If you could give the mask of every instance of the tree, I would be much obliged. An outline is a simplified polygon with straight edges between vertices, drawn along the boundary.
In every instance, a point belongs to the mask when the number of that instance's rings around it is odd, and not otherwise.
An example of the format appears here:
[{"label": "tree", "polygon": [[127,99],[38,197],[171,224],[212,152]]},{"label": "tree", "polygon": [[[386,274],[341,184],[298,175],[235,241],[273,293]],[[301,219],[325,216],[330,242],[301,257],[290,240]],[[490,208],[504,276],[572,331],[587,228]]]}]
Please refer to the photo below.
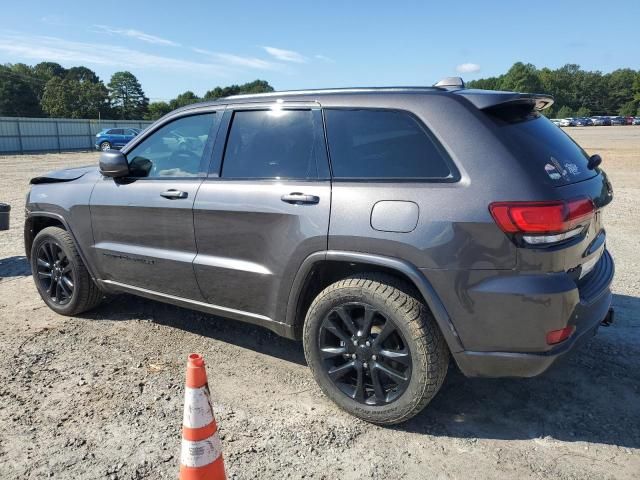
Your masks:
[{"label": "tree", "polygon": [[201,101],[201,99],[191,91],[187,91],[177,96],[175,99],[174,99],[169,102],[169,105],[172,110],[191,104]]},{"label": "tree", "polygon": [[566,118],[573,117],[573,111],[570,107],[566,106],[563,106],[559,109],[558,114],[558,118]]},{"label": "tree", "polygon": [[99,83],[100,81],[99,77],[97,76],[95,72],[88,68],[82,66],[78,67],[73,67],[67,70],[64,76],[65,79],[78,81],[80,82],[84,82]]},{"label": "tree", "polygon": [[531,64],[524,64],[521,62],[517,62],[508,71],[501,80],[500,85],[500,89],[505,90],[520,92],[539,93],[542,89],[542,85],[535,66]]},{"label": "tree", "polygon": [[631,69],[618,69],[606,75],[607,85],[608,89],[607,93],[608,100],[607,105],[607,109],[609,113],[618,112],[628,103],[633,100],[633,87],[638,74],[638,73]]},{"label": "tree", "polygon": [[233,85],[225,87],[216,87],[213,89],[206,92],[204,96],[204,100],[214,100],[232,95],[245,94],[271,92],[275,90],[273,88],[267,81],[258,79],[252,82],[246,83],[242,85]]},{"label": "tree", "polygon": [[42,115],[42,111],[40,107],[38,98],[34,91],[31,79],[15,72],[10,67],[0,65],[0,116],[16,116],[37,117]]},{"label": "tree", "polygon": [[153,102],[149,104],[147,112],[144,117],[147,120],[156,120],[160,118],[173,110],[167,102],[161,101],[159,102]]},{"label": "tree", "polygon": [[63,79],[57,77],[53,77],[47,82],[42,100],[42,108],[52,117],[75,118],[95,118],[108,112],[109,107],[107,90],[102,82],[97,82],[81,81],[67,78]]},{"label": "tree", "polygon": [[127,71],[121,71],[113,74],[108,85],[109,95],[111,106],[115,115],[122,119],[136,119],[143,118],[147,110],[149,100],[145,95],[139,82],[133,74]]},{"label": "tree", "polygon": [[639,102],[635,100],[631,100],[624,105],[623,106],[619,111],[619,115],[624,116],[634,116],[636,113],[638,109],[640,102]]},{"label": "tree", "polygon": [[581,107],[577,110],[576,115],[578,117],[590,117],[591,115],[591,111],[589,108],[582,106],[584,107]]}]

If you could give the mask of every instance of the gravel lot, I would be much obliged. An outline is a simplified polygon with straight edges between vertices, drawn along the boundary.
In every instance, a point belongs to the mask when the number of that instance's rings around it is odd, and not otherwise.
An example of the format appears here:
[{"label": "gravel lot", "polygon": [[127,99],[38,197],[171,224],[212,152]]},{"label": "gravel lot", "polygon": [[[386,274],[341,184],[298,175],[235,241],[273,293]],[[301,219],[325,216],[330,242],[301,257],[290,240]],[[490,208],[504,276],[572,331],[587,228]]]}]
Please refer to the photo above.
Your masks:
[{"label": "gravel lot", "polygon": [[442,391],[427,409],[406,424],[391,429],[372,426],[342,413],[319,392],[305,364],[301,345],[252,326],[125,295],[110,298],[99,309],[78,319],[58,316],[45,307],[35,291],[21,243],[23,206],[29,178],[46,170],[97,162],[96,152],[0,157],[0,201],[12,203],[12,229],[0,235],[0,478],[23,479],[49,478],[98,479],[175,478],[178,470],[185,361],[188,352],[201,351],[206,357],[215,411],[223,440],[225,462],[230,478],[375,478],[498,479],[531,478],[578,479],[636,479],[640,477],[640,259],[640,127],[596,127],[567,129],[590,153],[600,153],[614,186],[615,200],[605,213],[610,248],[617,263],[614,303],[618,314],[615,326],[600,329],[598,336],[558,368],[539,378],[524,380],[467,380],[452,368]]}]

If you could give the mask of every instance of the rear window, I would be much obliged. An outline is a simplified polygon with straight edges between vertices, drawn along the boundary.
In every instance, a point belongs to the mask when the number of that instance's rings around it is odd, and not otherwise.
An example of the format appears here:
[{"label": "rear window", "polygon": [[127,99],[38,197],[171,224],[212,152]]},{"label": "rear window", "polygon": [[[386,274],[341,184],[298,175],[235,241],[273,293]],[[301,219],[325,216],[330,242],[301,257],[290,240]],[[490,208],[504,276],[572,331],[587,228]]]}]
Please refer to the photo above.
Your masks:
[{"label": "rear window", "polygon": [[446,154],[437,142],[413,116],[406,112],[389,110],[352,109],[325,109],[327,135],[334,178],[343,179],[412,179],[446,181],[453,181],[452,168]]},{"label": "rear window", "polygon": [[503,108],[487,112],[497,126],[501,140],[517,158],[524,162],[532,173],[552,185],[565,185],[588,179],[596,175],[596,171],[588,169],[589,155],[567,134],[560,128],[539,113],[524,109],[514,108],[510,109]]}]

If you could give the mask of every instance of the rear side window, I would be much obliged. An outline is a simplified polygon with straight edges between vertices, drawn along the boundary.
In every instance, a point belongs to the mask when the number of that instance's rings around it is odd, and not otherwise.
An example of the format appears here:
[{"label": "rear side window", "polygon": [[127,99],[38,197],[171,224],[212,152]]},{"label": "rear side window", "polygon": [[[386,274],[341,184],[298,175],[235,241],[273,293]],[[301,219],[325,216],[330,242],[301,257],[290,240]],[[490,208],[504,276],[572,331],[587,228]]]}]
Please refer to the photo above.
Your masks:
[{"label": "rear side window", "polygon": [[222,169],[222,177],[245,179],[249,178],[284,179],[309,179],[318,177],[317,165],[323,145],[321,135],[322,129],[318,122],[319,117],[311,110],[254,110],[250,111],[235,111],[226,146]]},{"label": "rear side window", "polygon": [[488,111],[490,117],[498,128],[498,133],[502,142],[507,146],[514,156],[524,163],[526,169],[533,175],[553,185],[564,185],[588,179],[596,175],[596,171],[587,168],[589,156],[573,139],[560,128],[540,114],[529,109],[513,107],[514,108],[501,108]]},{"label": "rear side window", "polygon": [[121,129],[112,129],[107,132],[107,133],[111,135],[121,135],[123,134],[123,130]]},{"label": "rear side window", "polygon": [[428,131],[408,112],[388,110],[352,109],[325,109],[325,117],[333,175],[336,178],[407,179],[440,180],[454,180],[453,170],[445,152]]}]

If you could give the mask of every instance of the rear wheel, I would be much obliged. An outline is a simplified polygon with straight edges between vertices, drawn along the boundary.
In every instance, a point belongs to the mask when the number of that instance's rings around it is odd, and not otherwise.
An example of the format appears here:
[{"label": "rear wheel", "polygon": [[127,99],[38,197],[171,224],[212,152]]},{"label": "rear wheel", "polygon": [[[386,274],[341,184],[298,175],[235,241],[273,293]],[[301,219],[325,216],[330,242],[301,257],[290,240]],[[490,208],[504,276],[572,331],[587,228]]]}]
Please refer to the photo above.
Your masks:
[{"label": "rear wheel", "polygon": [[46,227],[35,237],[31,251],[31,265],[33,276],[38,292],[47,305],[56,312],[63,315],[74,315],[88,310],[99,304],[103,295],[91,278],[76,248],[72,237],[68,232],[58,227]]},{"label": "rear wheel", "polygon": [[108,151],[111,149],[111,145],[110,142],[106,141],[103,141],[99,146],[102,151]]},{"label": "rear wheel", "polygon": [[321,292],[310,307],[305,320],[303,340],[306,358],[316,380],[326,395],[346,411],[369,422],[380,424],[395,424],[409,419],[425,407],[441,387],[447,371],[449,355],[446,344],[427,307],[417,299],[409,287],[391,276],[372,274],[360,274],[334,283]]}]

